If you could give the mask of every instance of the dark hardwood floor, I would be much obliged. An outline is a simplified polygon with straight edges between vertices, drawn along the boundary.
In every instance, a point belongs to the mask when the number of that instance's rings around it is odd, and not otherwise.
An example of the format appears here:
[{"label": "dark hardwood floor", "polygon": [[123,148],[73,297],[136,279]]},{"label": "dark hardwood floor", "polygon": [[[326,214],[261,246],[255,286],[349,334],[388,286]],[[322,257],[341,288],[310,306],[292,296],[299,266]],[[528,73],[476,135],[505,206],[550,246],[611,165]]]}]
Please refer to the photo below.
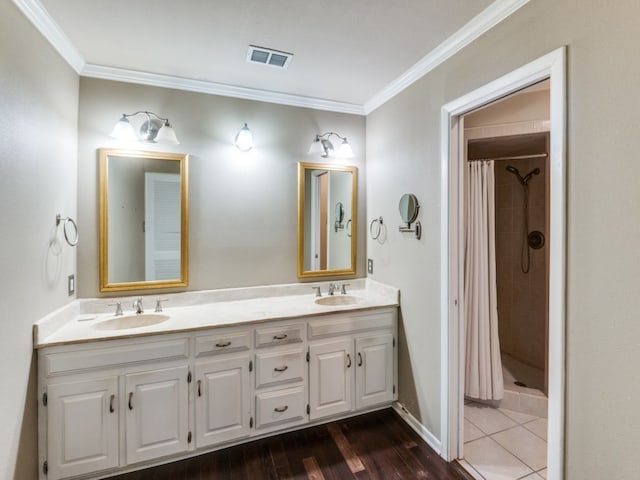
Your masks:
[{"label": "dark hardwood floor", "polygon": [[449,464],[440,457],[390,408],[352,418],[259,440],[165,465],[113,477],[118,480],[258,480],[267,479],[332,480],[355,479],[386,480],[399,479],[460,480],[471,479],[458,464]]}]

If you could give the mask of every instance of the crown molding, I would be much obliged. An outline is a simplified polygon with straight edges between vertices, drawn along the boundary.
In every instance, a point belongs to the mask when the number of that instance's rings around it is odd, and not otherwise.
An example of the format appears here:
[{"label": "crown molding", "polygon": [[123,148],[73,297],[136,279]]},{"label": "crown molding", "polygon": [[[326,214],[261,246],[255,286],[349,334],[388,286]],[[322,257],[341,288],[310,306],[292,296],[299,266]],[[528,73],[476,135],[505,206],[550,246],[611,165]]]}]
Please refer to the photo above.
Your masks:
[{"label": "crown molding", "polygon": [[364,104],[364,111],[366,115],[372,112],[444,62],[483,34],[502,21],[526,4],[530,0],[497,0],[471,20],[455,33],[439,45],[414,65],[376,94]]},{"label": "crown molding", "polygon": [[276,92],[191,79],[174,76],[135,71],[131,70],[90,64],[86,64],[80,73],[81,76],[138,84],[209,94],[284,105],[360,115],[364,115],[364,110],[362,105],[355,104]]},{"label": "crown molding", "polygon": [[86,61],[38,0],[13,0],[13,2],[76,72],[82,76],[211,94],[264,102],[343,113],[361,115],[367,115],[385,103],[438,66],[487,31],[526,4],[530,0],[497,0],[396,79],[376,94],[363,105],[289,94],[178,77],[89,64]]},{"label": "crown molding", "polygon": [[38,0],[13,0],[13,2],[27,18],[72,68],[79,74],[85,64],[85,60],[61,29]]}]

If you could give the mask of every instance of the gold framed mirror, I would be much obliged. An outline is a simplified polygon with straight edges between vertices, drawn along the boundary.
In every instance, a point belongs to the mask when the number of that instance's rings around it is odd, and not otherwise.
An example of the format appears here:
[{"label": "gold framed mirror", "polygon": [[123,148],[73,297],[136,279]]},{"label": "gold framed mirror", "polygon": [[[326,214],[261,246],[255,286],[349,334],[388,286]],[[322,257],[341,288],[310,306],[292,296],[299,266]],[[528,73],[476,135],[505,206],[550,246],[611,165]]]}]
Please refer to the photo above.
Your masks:
[{"label": "gold framed mirror", "polygon": [[188,285],[188,154],[116,149],[99,149],[99,232],[100,292],[183,287]]},{"label": "gold framed mirror", "polygon": [[298,273],[299,278],[350,275],[356,274],[357,190],[357,168],[352,166],[309,163],[299,162],[298,167]]}]

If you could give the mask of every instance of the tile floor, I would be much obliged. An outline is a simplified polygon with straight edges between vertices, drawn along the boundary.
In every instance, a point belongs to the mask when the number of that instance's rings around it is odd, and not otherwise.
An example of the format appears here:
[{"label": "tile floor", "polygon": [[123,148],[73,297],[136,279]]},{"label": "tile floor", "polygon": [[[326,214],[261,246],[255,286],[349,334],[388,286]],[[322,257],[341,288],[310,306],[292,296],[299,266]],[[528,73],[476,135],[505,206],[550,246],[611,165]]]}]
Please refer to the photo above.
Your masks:
[{"label": "tile floor", "polygon": [[479,480],[533,480],[546,479],[547,451],[547,419],[536,416],[488,406],[479,403],[471,402],[465,404],[464,455],[463,465],[473,477]]}]

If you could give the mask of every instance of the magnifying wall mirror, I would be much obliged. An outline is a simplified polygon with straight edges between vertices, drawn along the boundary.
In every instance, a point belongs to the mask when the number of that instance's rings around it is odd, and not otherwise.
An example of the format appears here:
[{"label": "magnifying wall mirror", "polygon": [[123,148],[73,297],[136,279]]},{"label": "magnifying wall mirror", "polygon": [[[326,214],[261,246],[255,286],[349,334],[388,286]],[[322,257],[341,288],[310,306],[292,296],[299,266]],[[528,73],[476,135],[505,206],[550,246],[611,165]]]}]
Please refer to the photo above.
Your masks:
[{"label": "magnifying wall mirror", "polygon": [[188,155],[182,154],[131,150],[99,149],[100,279],[100,292],[181,287],[188,285]]},{"label": "magnifying wall mirror", "polygon": [[[345,275],[355,275],[356,243],[356,230],[357,167],[348,166],[306,163],[300,162],[298,168],[298,278]],[[345,228],[345,224],[350,223],[350,228]]]},{"label": "magnifying wall mirror", "polygon": [[409,225],[414,222],[418,214],[418,202],[416,196],[413,194],[407,194],[402,195],[399,204],[399,210],[402,221]]}]

